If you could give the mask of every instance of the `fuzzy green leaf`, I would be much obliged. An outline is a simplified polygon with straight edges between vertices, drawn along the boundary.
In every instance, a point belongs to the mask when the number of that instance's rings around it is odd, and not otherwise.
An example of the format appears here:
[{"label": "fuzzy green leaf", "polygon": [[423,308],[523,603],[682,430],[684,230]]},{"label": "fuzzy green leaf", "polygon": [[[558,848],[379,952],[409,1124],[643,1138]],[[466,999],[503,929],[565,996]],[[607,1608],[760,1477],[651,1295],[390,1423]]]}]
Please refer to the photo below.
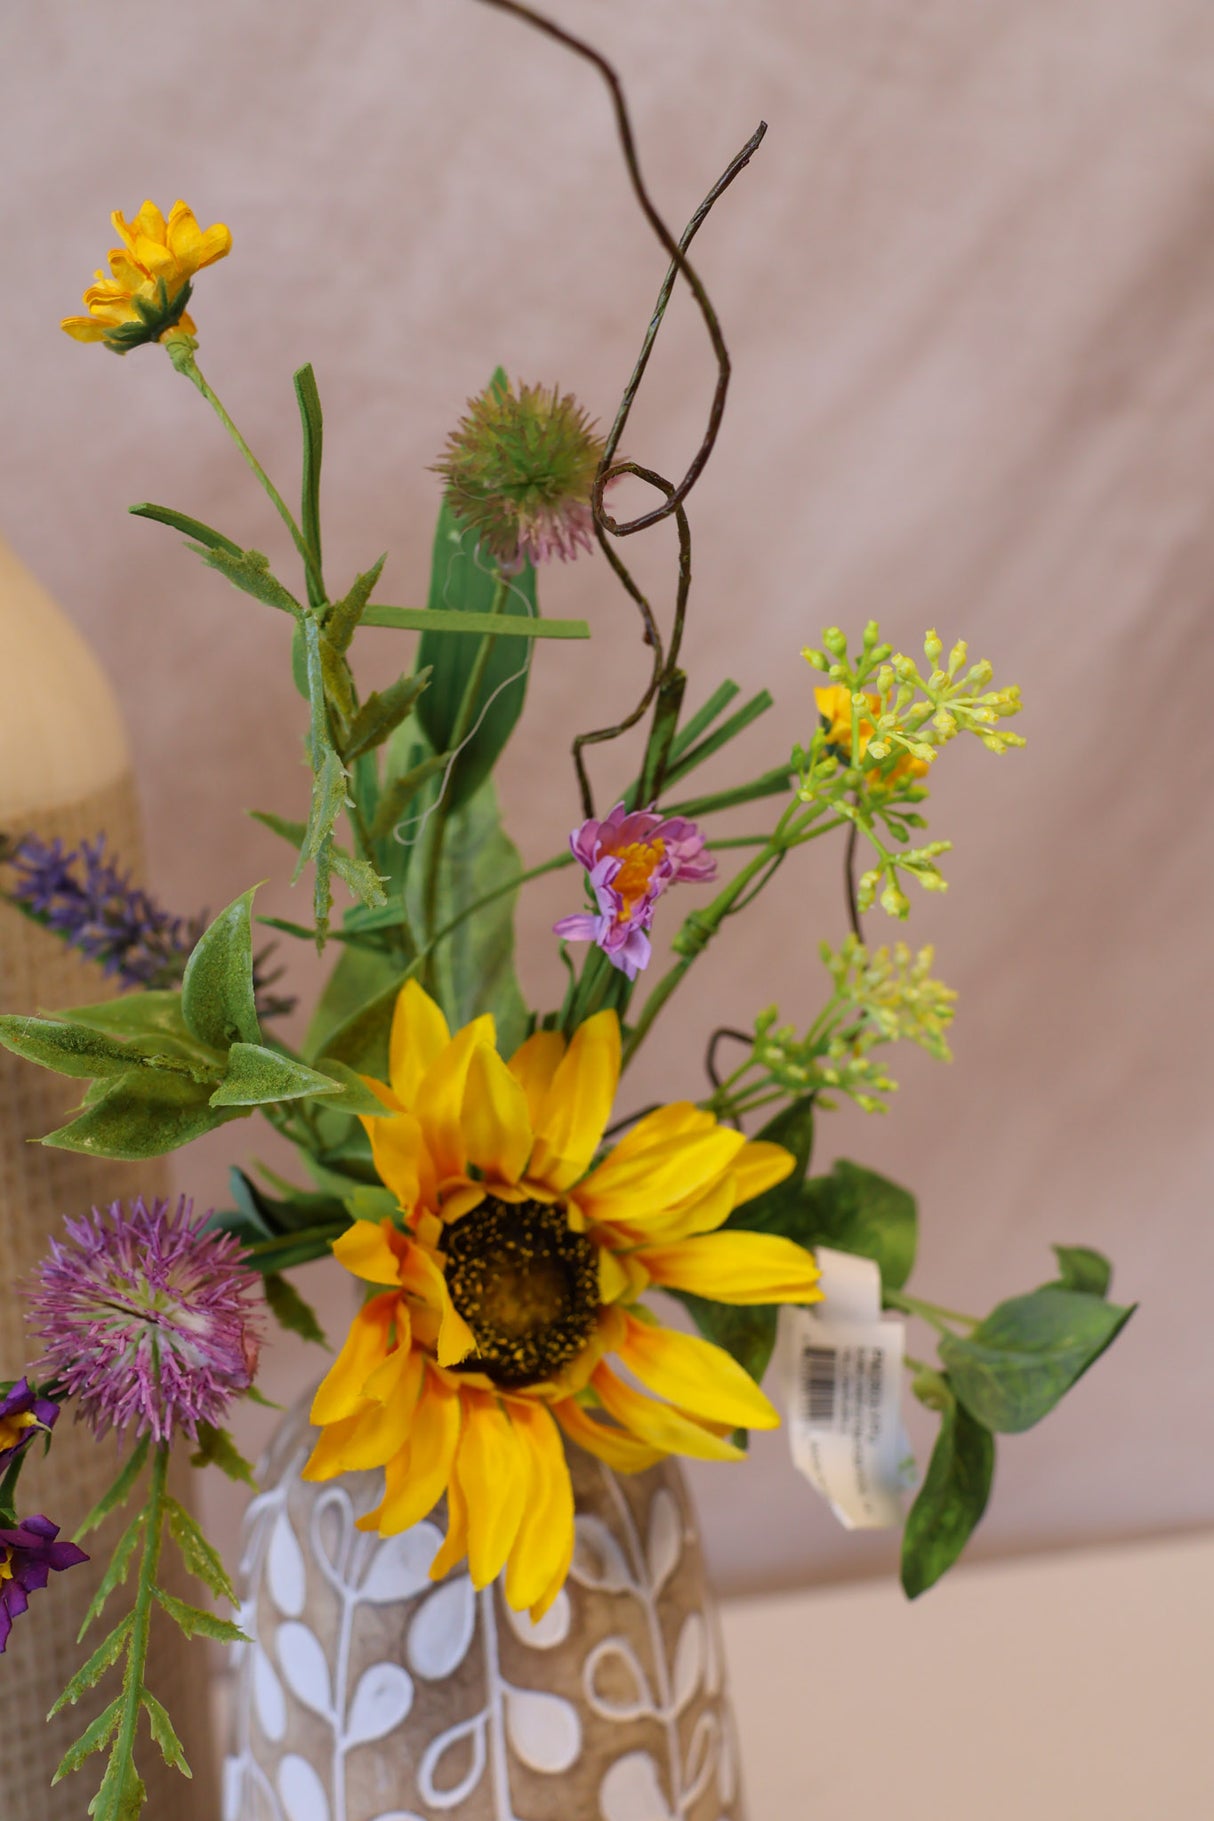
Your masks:
[{"label": "fuzzy green leaf", "polygon": [[367,571],[358,575],[346,596],[332,606],[325,621],[325,633],[337,650],[343,652],[348,649],[354,634],[367,609],[371,594],[377,584],[386,560],[386,553]]},{"label": "fuzzy green leaf", "polygon": [[178,1770],[187,1779],[192,1779],[192,1772],[185,1756],[183,1747],[162,1704],[145,1688],[141,1694],[141,1703],[148,1716],[150,1729],[154,1742],[159,1746],[163,1760],[167,1767]]},{"label": "fuzzy green leaf", "polygon": [[236,1591],[217,1552],[207,1540],[193,1517],[175,1499],[169,1498],[165,1502],[166,1518],[170,1534],[176,1543],[188,1572],[202,1582],[218,1597],[227,1600],[234,1608],[238,1603]]},{"label": "fuzzy green leaf", "polygon": [[109,1083],[100,1097],[89,1096],[83,1109],[74,1120],[41,1138],[44,1145],[92,1156],[126,1160],[142,1160],[172,1152],[232,1118],[247,1116],[242,1108],[210,1107],[211,1084],[196,1084],[185,1077],[138,1069]]},{"label": "fuzzy green leaf", "polygon": [[109,1760],[102,1782],[87,1811],[94,1821],[138,1821],[146,1800],[146,1788],[130,1755],[116,1747]]},{"label": "fuzzy green leaf", "polygon": [[336,710],[343,723],[349,720],[356,708],[353,681],[348,665],[344,657],[322,631],[319,635],[318,646],[321,670],[327,702]]},{"label": "fuzzy green leaf", "polygon": [[181,1008],[187,1027],[193,1036],[214,1048],[224,1050],[237,1040],[255,1044],[261,1040],[254,994],[251,907],[255,886],[226,907],[210,924],[197,943],[187,963],[182,985]]},{"label": "fuzzy green leaf", "polygon": [[350,760],[381,744],[411,713],[430,680],[431,671],[425,670],[412,675],[403,675],[383,692],[373,692],[361,706],[350,725],[345,746],[345,757]]},{"label": "fuzzy green leaf", "polygon": [[0,1015],[0,1044],[25,1059],[69,1077],[91,1079],[122,1074],[146,1062],[154,1066],[155,1057],[144,1058],[141,1053],[83,1023],[21,1015]]},{"label": "fuzzy green leaf", "polygon": [[82,1641],[91,1625],[100,1614],[110,1594],[126,1581],[135,1550],[140,1540],[145,1522],[145,1514],[141,1511],[135,1515],[115,1546],[97,1589],[83,1619],[77,1635],[77,1642]]},{"label": "fuzzy green leaf", "polygon": [[68,1683],[47,1714],[47,1720],[52,1719],[67,1706],[76,1704],[80,1697],[99,1681],[107,1669],[117,1661],[122,1652],[134,1623],[134,1613],[128,1613],[94,1651]]},{"label": "fuzzy green leaf", "polygon": [[371,838],[379,842],[393,835],[398,824],[424,784],[444,770],[450,760],[450,753],[440,752],[429,756],[402,774],[388,780],[381,794],[370,829]]},{"label": "fuzzy green leaf", "polygon": [[328,1343],[314,1310],[302,1297],[288,1279],[277,1273],[271,1273],[264,1278],[263,1287],[268,1306],[281,1327],[300,1336],[306,1341],[327,1347]]},{"label": "fuzzy green leaf", "polygon": [[941,1413],[941,1424],[925,1479],[907,1517],[902,1544],[901,1581],[908,1598],[916,1598],[934,1584],[958,1558],[985,1511],[992,1484],[995,1461],[995,1437],[958,1402],[945,1376],[929,1369],[917,1375],[912,1388],[920,1401]]},{"label": "fuzzy green leaf", "polygon": [[331,841],[333,828],[347,800],[347,780],[345,770],[335,749],[330,745],[325,749],[315,777],[309,815],[296,876],[305,860],[317,858],[324,843]]},{"label": "fuzzy green leaf", "polygon": [[268,559],[262,552],[241,549],[237,555],[222,546],[190,545],[191,549],[209,566],[218,571],[236,588],[265,604],[292,615],[298,615],[301,610],[300,604],[271,571]]},{"label": "fuzzy green leaf", "polygon": [[1095,1295],[1049,1286],[1002,1303],[966,1337],[943,1336],[938,1347],[956,1397],[979,1422],[998,1433],[1019,1433],[1046,1416],[1112,1342],[1133,1313],[1133,1308],[1116,1306]]},{"label": "fuzzy green leaf", "polygon": [[316,1096],[336,1095],[342,1090],[340,1084],[288,1056],[259,1044],[233,1043],[228,1053],[228,1068],[223,1080],[211,1096],[210,1104],[215,1107],[243,1107]]},{"label": "fuzzy green leaf", "polygon": [[121,1716],[122,1700],[121,1694],[88,1726],[84,1732],[68,1749],[61,1760],[51,1780],[52,1787],[59,1783],[63,1778],[81,1768],[90,1754],[104,1749],[117,1729]]},{"label": "fuzzy green leaf", "polygon": [[294,385],[300,413],[303,445],[300,528],[315,571],[315,577],[308,575],[308,597],[313,608],[323,601],[322,560],[319,498],[323,443],[323,415],[313,369],[308,363],[294,374]]},{"label": "fuzzy green leaf", "polygon": [[198,1450],[190,1456],[191,1465],[197,1467],[216,1466],[229,1478],[257,1490],[257,1483],[252,1466],[239,1451],[229,1431],[200,1421],[197,1430]]},{"label": "fuzzy green leaf", "polygon": [[110,1001],[66,1009],[61,1016],[116,1038],[167,1036],[184,1039],[191,1036],[182,1011],[180,991],[150,990],[127,994]]},{"label": "fuzzy green leaf", "polygon": [[74,1539],[77,1543],[101,1525],[110,1514],[126,1502],[145,1464],[150,1444],[149,1436],[144,1435],[136,1444],[130,1456],[111,1485],[92,1509],[77,1530]]},{"label": "fuzzy green leaf", "polygon": [[1102,1298],[1107,1298],[1112,1278],[1112,1265],[1105,1256],[1089,1247],[1056,1245],[1052,1247],[1058,1261],[1061,1279],[1056,1287],[1087,1293]]},{"label": "fuzzy green leaf", "polygon": [[334,842],[331,849],[332,868],[361,903],[375,909],[382,908],[387,902],[382,879],[370,862],[351,856]]},{"label": "fuzzy green leaf", "polygon": [[189,1639],[199,1635],[226,1643],[249,1642],[248,1638],[236,1624],[179,1599],[156,1587],[154,1595],[161,1606]]},{"label": "fuzzy green leaf", "polygon": [[357,1117],[385,1117],[389,1110],[364,1082],[359,1074],[337,1059],[326,1056],[319,1059],[318,1066],[321,1073],[333,1079],[339,1086],[339,1091],[325,1101],[326,1110],[339,1111]]},{"label": "fuzzy green leaf", "polygon": [[304,821],[285,818],[270,812],[254,810],[248,812],[251,818],[282,838],[298,851],[303,846],[307,833],[307,825]]},{"label": "fuzzy green leaf", "polygon": [[240,545],[201,521],[172,509],[145,502],[128,508],[131,514],[161,523],[180,532],[197,543],[211,549],[223,550],[233,557],[240,557],[243,553]]}]

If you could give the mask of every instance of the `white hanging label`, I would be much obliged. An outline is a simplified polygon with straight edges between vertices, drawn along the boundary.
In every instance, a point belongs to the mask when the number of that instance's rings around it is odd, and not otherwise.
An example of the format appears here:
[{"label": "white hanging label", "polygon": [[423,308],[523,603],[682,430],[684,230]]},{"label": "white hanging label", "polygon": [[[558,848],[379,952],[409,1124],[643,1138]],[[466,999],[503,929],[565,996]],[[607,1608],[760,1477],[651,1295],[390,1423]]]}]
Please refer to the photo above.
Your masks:
[{"label": "white hanging label", "polygon": [[791,1452],[796,1466],[825,1498],[846,1528],[885,1528],[902,1524],[906,1494],[916,1478],[914,1461],[900,1414],[905,1323],[882,1313],[880,1272],[872,1260],[820,1247],[814,1251],[822,1276],[823,1302],[807,1307],[786,1307],[782,1313]]}]

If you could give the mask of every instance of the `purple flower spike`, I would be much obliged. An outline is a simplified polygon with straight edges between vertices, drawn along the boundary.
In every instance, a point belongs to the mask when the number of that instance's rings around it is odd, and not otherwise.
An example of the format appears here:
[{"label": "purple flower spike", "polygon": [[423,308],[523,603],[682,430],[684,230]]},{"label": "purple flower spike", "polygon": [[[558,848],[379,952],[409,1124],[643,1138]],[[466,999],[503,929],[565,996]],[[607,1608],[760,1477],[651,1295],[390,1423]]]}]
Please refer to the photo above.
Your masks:
[{"label": "purple flower spike", "polygon": [[0,1399],[0,1472],[7,1468],[13,1459],[25,1450],[37,1434],[49,1432],[58,1417],[59,1405],[38,1395],[23,1377]]},{"label": "purple flower spike", "polygon": [[695,823],[683,817],[663,818],[654,809],[626,812],[622,801],[603,820],[589,819],[571,834],[571,850],[587,871],[598,911],[567,916],[554,924],[554,932],[568,940],[592,940],[631,981],[648,963],[652,950],[648,935],[658,898],[674,882],[708,882],[716,877],[716,860],[705,851],[704,837]]},{"label": "purple flower spike", "polygon": [[29,1593],[46,1587],[51,1571],[60,1572],[89,1560],[88,1556],[74,1543],[56,1541],[60,1529],[42,1514],[22,1520],[15,1528],[0,1528],[0,1654],[4,1653],[13,1620],[27,1610]]},{"label": "purple flower spike", "polygon": [[219,1426],[231,1397],[249,1388],[256,1368],[261,1333],[250,1305],[260,1278],[242,1264],[240,1242],[229,1233],[201,1231],[207,1217],[194,1221],[191,1203],[182,1197],[175,1210],[158,1198],[149,1209],[140,1197],[126,1209],[121,1203],[66,1222],[67,1242],[55,1241],[27,1295],[35,1331],[47,1347],[40,1367],[56,1378],[98,1435],[130,1427],[158,1443],[171,1439],[176,1428],[195,1439],[199,1423]]}]

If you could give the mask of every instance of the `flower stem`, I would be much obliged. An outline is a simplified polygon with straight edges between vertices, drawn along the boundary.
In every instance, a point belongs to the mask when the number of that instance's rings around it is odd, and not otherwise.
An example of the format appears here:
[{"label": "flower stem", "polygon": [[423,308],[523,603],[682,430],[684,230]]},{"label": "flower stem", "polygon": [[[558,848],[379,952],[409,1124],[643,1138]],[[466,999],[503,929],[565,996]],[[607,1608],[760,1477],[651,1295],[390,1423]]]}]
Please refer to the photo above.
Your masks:
[{"label": "flower stem", "polygon": [[949,1323],[958,1323],[972,1329],[979,1325],[979,1318],[912,1296],[905,1292],[886,1288],[884,1292],[884,1300],[887,1304],[919,1317],[944,1336],[952,1333]]},{"label": "flower stem", "polygon": [[[123,1683],[121,1718],[111,1753],[111,1763],[116,1757],[121,1766],[133,1766],[138,1721],[144,1687],[151,1618],[164,1526],[169,1450],[169,1443],[160,1443],[153,1452],[150,1485],[145,1510],[142,1553]],[[124,1769],[119,1772],[117,1787],[123,1791],[129,1776]]]}]

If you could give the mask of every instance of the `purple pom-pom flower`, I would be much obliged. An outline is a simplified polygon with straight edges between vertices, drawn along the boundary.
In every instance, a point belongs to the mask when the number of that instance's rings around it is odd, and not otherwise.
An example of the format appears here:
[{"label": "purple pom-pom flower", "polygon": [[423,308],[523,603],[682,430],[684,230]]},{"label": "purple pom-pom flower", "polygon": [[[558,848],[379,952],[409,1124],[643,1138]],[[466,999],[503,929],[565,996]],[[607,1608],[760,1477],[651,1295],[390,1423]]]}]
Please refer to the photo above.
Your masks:
[{"label": "purple pom-pom flower", "polygon": [[52,1400],[39,1396],[27,1379],[21,1378],[0,1399],[0,1471],[4,1470],[32,1441],[37,1433],[49,1433],[59,1415],[59,1405]]},{"label": "purple pom-pom flower", "polygon": [[46,1348],[39,1367],[55,1379],[100,1437],[112,1428],[167,1442],[178,1429],[195,1439],[200,1422],[218,1427],[231,1397],[248,1389],[256,1368],[261,1333],[251,1305],[260,1278],[242,1264],[239,1240],[227,1233],[203,1230],[207,1216],[194,1220],[191,1202],[182,1197],[174,1210],[166,1200],[120,1202],[65,1223],[68,1239],[54,1242],[27,1294],[31,1324]]},{"label": "purple pom-pom flower", "polygon": [[60,1529],[42,1514],[24,1519],[13,1528],[0,1528],[0,1655],[5,1650],[13,1620],[27,1610],[29,1593],[46,1587],[51,1571],[59,1572],[89,1560],[88,1556],[74,1543],[57,1541]]},{"label": "purple pom-pom flower", "polygon": [[567,940],[592,940],[631,981],[648,963],[651,955],[650,930],[658,897],[674,882],[706,882],[716,878],[716,860],[705,851],[704,837],[695,823],[683,817],[664,818],[652,809],[627,812],[622,801],[603,820],[589,819],[571,833],[571,851],[587,870],[598,913],[579,913],[560,919],[553,931]]}]

